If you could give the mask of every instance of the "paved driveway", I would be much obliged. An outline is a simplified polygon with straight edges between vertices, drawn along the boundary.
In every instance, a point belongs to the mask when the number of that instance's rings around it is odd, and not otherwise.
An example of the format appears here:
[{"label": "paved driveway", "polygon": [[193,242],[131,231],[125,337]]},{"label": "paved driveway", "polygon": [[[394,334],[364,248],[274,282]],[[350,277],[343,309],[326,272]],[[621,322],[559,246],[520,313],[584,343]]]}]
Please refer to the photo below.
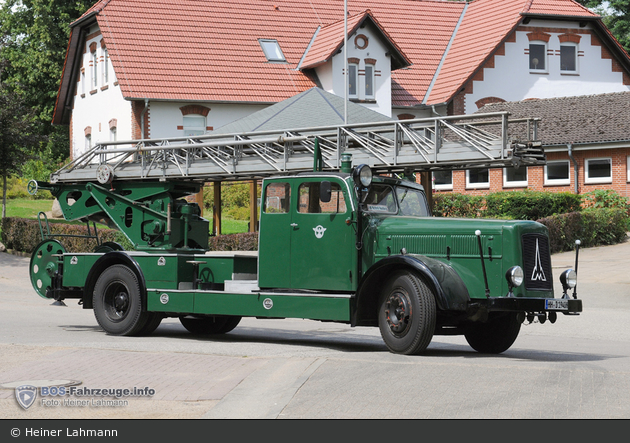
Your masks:
[{"label": "paved driveway", "polygon": [[[67,307],[57,307],[33,293],[28,277],[28,258],[0,253],[0,356],[0,418],[291,418],[630,418],[630,242],[618,245],[581,250],[580,255],[578,295],[584,301],[584,313],[575,317],[560,316],[557,322],[524,326],[514,346],[502,355],[490,356],[475,353],[461,337],[436,336],[424,356],[401,356],[388,353],[376,328],[354,328],[344,325],[303,320],[266,320],[246,319],[230,334],[214,338],[194,336],[186,332],[176,319],[168,319],[149,337],[109,337],[99,328],[91,312],[69,301]],[[27,411],[16,404],[14,386],[27,383],[54,384],[96,389],[148,388],[154,391],[151,397],[125,397],[122,406],[98,405],[81,406],[45,404],[40,397]],[[574,253],[565,253],[552,256],[555,279],[565,267],[573,266]]]}]

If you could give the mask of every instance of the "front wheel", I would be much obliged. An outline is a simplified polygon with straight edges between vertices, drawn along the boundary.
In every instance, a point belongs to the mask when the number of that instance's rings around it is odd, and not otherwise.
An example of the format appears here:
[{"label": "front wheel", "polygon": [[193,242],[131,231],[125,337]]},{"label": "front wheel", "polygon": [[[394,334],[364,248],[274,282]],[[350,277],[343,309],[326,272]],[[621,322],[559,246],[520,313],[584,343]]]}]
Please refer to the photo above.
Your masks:
[{"label": "front wheel", "polygon": [[136,335],[142,331],[149,319],[149,313],[142,310],[141,286],[135,273],[125,265],[113,265],[106,269],[99,277],[94,288],[93,303],[94,314],[100,326],[108,333],[115,335]]},{"label": "front wheel", "polygon": [[224,316],[218,315],[216,316],[205,316],[201,317],[191,316],[186,316],[180,317],[181,324],[190,332],[196,334],[223,334],[232,331],[241,321],[241,316]]},{"label": "front wheel", "polygon": [[435,330],[436,320],[436,306],[434,294],[427,284],[419,277],[410,272],[403,272],[393,276],[387,284],[379,299],[378,323],[382,338],[391,352],[410,355],[422,353],[430,344]]},{"label": "front wheel", "polygon": [[518,319],[517,313],[497,313],[490,316],[486,322],[472,322],[465,326],[464,335],[467,341],[472,348],[481,353],[498,354],[503,352],[510,348],[515,341],[520,331],[521,323]]}]

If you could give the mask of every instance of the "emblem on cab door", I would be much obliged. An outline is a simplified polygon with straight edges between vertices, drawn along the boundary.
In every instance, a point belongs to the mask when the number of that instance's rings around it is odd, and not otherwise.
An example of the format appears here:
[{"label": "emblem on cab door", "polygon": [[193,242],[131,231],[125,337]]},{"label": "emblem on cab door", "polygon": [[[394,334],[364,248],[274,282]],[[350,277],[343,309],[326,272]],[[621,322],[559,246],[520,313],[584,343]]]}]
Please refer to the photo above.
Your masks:
[{"label": "emblem on cab door", "polygon": [[324,233],[326,230],[327,229],[320,225],[316,226],[318,227],[313,228],[316,238],[320,239],[321,238],[324,236]]}]

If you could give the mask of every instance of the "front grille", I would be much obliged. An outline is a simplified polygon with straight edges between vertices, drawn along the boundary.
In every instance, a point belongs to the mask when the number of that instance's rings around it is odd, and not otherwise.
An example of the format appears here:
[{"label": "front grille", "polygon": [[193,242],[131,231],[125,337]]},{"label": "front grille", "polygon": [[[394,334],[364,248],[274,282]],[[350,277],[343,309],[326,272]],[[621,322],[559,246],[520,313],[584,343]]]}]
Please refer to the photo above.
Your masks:
[{"label": "front grille", "polygon": [[531,290],[552,290],[553,286],[552,277],[551,261],[548,238],[544,235],[540,234],[526,234],[522,236],[525,289]]}]

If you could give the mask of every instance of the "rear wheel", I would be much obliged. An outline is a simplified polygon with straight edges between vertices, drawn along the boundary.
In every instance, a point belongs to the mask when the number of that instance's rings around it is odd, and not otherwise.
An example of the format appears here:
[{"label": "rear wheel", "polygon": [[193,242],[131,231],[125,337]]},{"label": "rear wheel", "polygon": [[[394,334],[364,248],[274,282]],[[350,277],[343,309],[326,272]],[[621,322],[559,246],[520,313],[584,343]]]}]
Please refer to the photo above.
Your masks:
[{"label": "rear wheel", "polygon": [[136,275],[131,269],[124,265],[113,265],[106,269],[99,277],[94,288],[93,307],[96,319],[100,326],[108,333],[115,335],[136,335],[144,328],[150,316],[148,312],[143,312],[142,307],[141,287]]},{"label": "rear wheel", "polygon": [[180,317],[180,322],[189,332],[197,334],[223,334],[231,331],[238,325],[241,320],[241,316],[205,316],[201,317],[189,316]]},{"label": "rear wheel", "polygon": [[481,353],[498,354],[503,352],[510,348],[515,341],[520,331],[521,323],[517,317],[517,313],[495,313],[490,316],[486,322],[472,322],[465,326],[464,335],[467,341],[472,348]]},{"label": "rear wheel", "polygon": [[434,293],[423,280],[411,272],[404,272],[395,275],[390,279],[379,299],[378,323],[382,338],[391,352],[403,354],[419,354],[427,348],[432,339],[435,330],[436,318],[436,307]]}]

